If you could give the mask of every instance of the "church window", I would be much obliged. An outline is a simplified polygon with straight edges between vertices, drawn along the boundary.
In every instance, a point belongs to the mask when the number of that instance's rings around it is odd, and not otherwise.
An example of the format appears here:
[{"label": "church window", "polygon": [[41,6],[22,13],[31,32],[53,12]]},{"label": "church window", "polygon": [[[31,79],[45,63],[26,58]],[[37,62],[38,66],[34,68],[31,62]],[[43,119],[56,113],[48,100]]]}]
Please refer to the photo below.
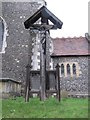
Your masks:
[{"label": "church window", "polygon": [[64,66],[65,65],[61,64],[61,72],[62,76],[64,73]]},{"label": "church window", "polygon": [[60,73],[61,77],[78,77],[80,73],[80,69],[78,63],[76,62],[62,62],[64,63],[59,63],[60,65]]},{"label": "church window", "polygon": [[76,74],[76,65],[74,63],[72,67],[73,69],[73,74]]},{"label": "church window", "polygon": [[71,65],[67,64],[67,74],[70,74],[70,66]]},{"label": "church window", "polygon": [[5,53],[5,49],[7,46],[6,42],[7,30],[7,26],[5,21],[0,15],[0,53]]},{"label": "church window", "polygon": [[2,50],[3,41],[4,31],[4,26],[3,21],[4,20],[0,19],[0,53]]}]

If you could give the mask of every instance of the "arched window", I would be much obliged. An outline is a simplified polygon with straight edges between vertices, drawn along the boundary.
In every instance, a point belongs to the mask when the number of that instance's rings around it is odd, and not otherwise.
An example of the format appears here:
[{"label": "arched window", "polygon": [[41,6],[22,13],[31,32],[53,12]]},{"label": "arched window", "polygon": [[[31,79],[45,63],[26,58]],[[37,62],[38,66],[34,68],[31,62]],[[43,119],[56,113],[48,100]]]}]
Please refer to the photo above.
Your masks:
[{"label": "arched window", "polygon": [[76,74],[76,65],[74,63],[72,67],[73,71],[73,74]]},{"label": "arched window", "polygon": [[61,64],[61,72],[62,76],[64,73],[64,66],[65,65]]},{"label": "arched window", "polygon": [[0,15],[0,52],[5,52],[5,49],[7,45],[6,42],[7,30],[7,26],[5,21]]},{"label": "arched window", "polygon": [[0,17],[0,51],[2,51],[3,38],[4,34],[4,26],[3,21]]},{"label": "arched window", "polygon": [[71,65],[67,64],[67,74],[70,74],[70,66]]}]

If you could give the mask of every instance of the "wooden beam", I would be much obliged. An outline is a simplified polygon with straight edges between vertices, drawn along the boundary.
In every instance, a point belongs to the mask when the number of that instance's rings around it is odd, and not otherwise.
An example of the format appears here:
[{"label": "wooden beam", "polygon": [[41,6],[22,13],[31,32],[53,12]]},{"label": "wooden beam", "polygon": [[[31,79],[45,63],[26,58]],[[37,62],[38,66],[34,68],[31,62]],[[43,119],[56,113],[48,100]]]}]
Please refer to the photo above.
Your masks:
[{"label": "wooden beam", "polygon": [[30,87],[31,83],[31,73],[30,75],[31,67],[31,63],[32,49],[32,42],[31,31],[29,31],[30,35],[30,39],[28,41],[28,65],[26,67],[26,82],[25,95],[25,102],[29,102],[29,97],[30,91],[31,85]]},{"label": "wooden beam", "polygon": [[60,67],[58,63],[56,66],[56,74],[57,86],[57,96],[60,103],[61,98],[60,89]]},{"label": "wooden beam", "polygon": [[41,39],[40,40],[40,90],[41,96],[40,97],[42,98],[40,98],[42,101],[46,99],[45,90],[45,78],[46,80],[45,71],[45,57],[44,50],[42,46]]},{"label": "wooden beam", "polygon": [[29,63],[26,67],[26,82],[25,95],[25,102],[29,102],[29,95],[30,83],[30,66]]},{"label": "wooden beam", "polygon": [[34,24],[30,26],[30,29],[34,30],[34,29],[42,31],[40,30],[46,30],[47,31],[51,29],[56,30],[57,28],[57,26],[56,25],[52,25],[42,24]]}]

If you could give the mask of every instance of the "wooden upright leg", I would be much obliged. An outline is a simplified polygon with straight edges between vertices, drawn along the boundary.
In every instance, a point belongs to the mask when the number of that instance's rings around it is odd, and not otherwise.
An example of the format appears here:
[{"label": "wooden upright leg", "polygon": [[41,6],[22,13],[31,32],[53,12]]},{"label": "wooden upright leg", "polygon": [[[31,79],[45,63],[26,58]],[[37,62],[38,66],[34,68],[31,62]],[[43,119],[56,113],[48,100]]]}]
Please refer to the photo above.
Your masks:
[{"label": "wooden upright leg", "polygon": [[40,41],[40,87],[41,99],[42,101],[46,99],[45,91],[45,87],[46,83],[45,84],[46,79],[45,72],[45,57],[44,50],[42,46],[42,43]]},{"label": "wooden upright leg", "polygon": [[58,63],[56,66],[56,74],[57,86],[57,96],[60,103],[61,98],[60,89],[60,68],[59,70],[60,67]]}]

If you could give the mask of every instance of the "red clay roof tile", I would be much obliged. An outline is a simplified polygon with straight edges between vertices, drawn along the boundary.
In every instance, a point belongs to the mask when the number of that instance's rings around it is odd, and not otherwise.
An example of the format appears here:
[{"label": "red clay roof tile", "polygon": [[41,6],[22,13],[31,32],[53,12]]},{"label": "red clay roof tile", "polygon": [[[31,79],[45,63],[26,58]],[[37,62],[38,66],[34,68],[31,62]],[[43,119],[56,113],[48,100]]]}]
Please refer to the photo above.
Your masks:
[{"label": "red clay roof tile", "polygon": [[85,37],[74,37],[72,38],[56,38],[52,39],[53,41],[53,46],[54,50],[52,56],[60,56],[75,55],[90,55],[90,52],[89,47],[90,43],[88,41]]}]

